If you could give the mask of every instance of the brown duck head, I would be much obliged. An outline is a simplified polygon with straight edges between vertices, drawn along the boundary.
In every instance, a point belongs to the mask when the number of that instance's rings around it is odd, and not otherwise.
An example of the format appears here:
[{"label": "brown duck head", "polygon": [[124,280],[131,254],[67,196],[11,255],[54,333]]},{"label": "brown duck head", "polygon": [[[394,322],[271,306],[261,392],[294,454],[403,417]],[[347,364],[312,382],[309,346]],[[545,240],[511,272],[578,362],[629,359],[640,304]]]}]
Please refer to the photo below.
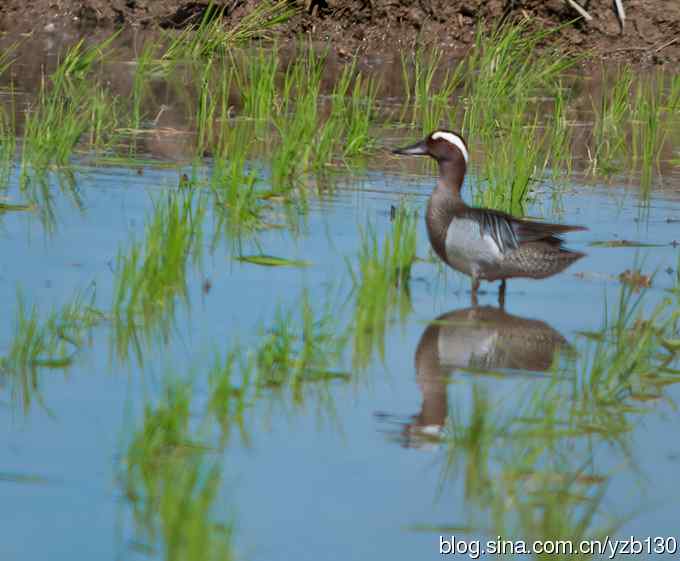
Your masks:
[{"label": "brown duck head", "polygon": [[438,130],[433,132],[424,139],[409,146],[393,150],[393,153],[401,155],[426,155],[431,157],[440,162],[447,161],[457,163],[466,167],[469,156],[467,145],[463,138],[456,132],[448,130]]},{"label": "brown duck head", "polygon": [[466,142],[458,133],[448,130],[436,130],[422,140],[411,145],[393,150],[393,154],[404,155],[430,156],[438,162],[440,175],[439,186],[455,190],[461,189],[469,157],[469,153]]}]

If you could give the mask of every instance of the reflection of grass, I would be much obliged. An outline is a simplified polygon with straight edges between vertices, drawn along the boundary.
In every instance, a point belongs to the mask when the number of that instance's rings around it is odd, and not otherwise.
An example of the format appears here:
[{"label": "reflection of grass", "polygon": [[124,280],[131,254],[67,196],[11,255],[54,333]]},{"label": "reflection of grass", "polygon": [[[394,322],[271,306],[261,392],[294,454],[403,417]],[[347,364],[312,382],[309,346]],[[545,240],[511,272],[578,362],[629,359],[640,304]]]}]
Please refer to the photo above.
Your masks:
[{"label": "reflection of grass", "polygon": [[335,311],[329,307],[319,311],[313,309],[308,295],[304,292],[295,308],[278,310],[271,324],[260,327],[257,339],[247,347],[237,343],[228,351],[224,360],[217,357],[209,373],[210,393],[207,415],[219,426],[222,444],[226,443],[232,430],[238,429],[242,439],[248,441],[248,424],[245,420],[246,411],[257,402],[267,401],[272,404],[284,401],[287,396],[294,406],[303,406],[312,399],[322,415],[329,416],[335,410],[330,389],[335,382],[349,380],[350,374],[335,369],[343,351],[347,340],[345,333],[338,328]]},{"label": "reflection of grass", "polygon": [[20,186],[31,206],[36,210],[45,231],[51,234],[55,231],[58,221],[55,206],[57,194],[64,196],[71,200],[73,208],[83,212],[84,206],[81,194],[77,187],[75,175],[69,166],[59,169],[52,173],[44,173],[39,170],[35,172],[24,171],[20,178]]},{"label": "reflection of grass", "polygon": [[330,309],[315,315],[307,295],[302,296],[300,309],[279,312],[270,328],[262,331],[259,338],[250,349],[235,343],[223,359],[217,357],[209,371],[207,408],[198,408],[195,402],[200,394],[193,388],[200,378],[194,377],[194,382],[168,381],[161,401],[154,405],[147,405],[142,422],[126,449],[124,471],[120,477],[132,507],[140,541],[150,548],[163,550],[162,558],[170,560],[201,559],[220,561],[232,559],[231,525],[215,522],[215,506],[221,483],[221,455],[232,431],[238,430],[245,441],[248,437],[246,414],[254,403],[289,392],[293,404],[304,406],[306,391],[313,387],[326,415],[333,407],[329,386],[334,381],[347,379],[349,375],[331,370],[343,348],[345,339],[339,336]]},{"label": "reflection of grass", "polygon": [[[603,500],[608,478],[592,469],[592,447],[579,445],[573,432],[568,432],[552,415],[545,418],[532,408],[536,402],[547,397],[539,391],[529,393],[529,407],[510,410],[500,401],[491,404],[484,391],[473,385],[473,402],[468,421],[454,411],[450,419],[445,479],[453,479],[462,474],[466,502],[465,519],[457,521],[457,526],[481,532],[527,540],[571,540],[575,543],[583,539],[594,539],[616,530],[620,522],[603,510]],[[547,410],[563,406],[553,399],[542,405]],[[428,528],[440,532],[444,528]],[[549,558],[537,554],[536,559]]]},{"label": "reflection of grass", "polygon": [[24,408],[28,410],[34,397],[40,395],[40,385],[39,370],[44,369],[66,369],[72,364],[76,354],[83,344],[85,336],[93,326],[102,319],[102,315],[93,308],[94,292],[88,300],[84,294],[77,294],[59,310],[54,310],[43,318],[35,305],[28,310],[20,293],[18,297],[14,333],[6,355],[0,358],[0,374],[9,377],[12,383],[13,401],[20,400]]},{"label": "reflection of grass", "polygon": [[313,383],[347,378],[347,374],[335,372],[331,370],[336,363],[344,343],[344,337],[338,334],[337,325],[329,309],[317,318],[312,310],[308,295],[304,294],[302,299],[299,313],[279,311],[272,326],[262,336],[262,340],[254,352],[254,382],[260,391],[279,391],[285,388],[289,390],[294,403],[303,403],[303,389]]},{"label": "reflection of grass", "polygon": [[680,345],[676,344],[680,318],[671,299],[665,299],[650,311],[645,311],[641,296],[634,296],[633,291],[624,286],[617,306],[600,331],[586,334],[579,354],[555,361],[555,376],[550,381],[536,380],[527,395],[518,396],[522,404],[518,409],[514,399],[511,407],[504,406],[504,398],[493,404],[473,380],[473,402],[468,414],[463,407],[452,409],[448,429],[448,459],[444,475],[448,480],[457,478],[463,465],[465,493],[468,519],[461,526],[500,535],[526,539],[551,539],[574,540],[596,538],[615,530],[623,520],[610,517],[602,506],[610,474],[595,471],[595,451],[606,445],[608,452],[621,455],[626,462],[631,450],[630,433],[640,417],[651,410],[644,404],[662,399],[665,386],[680,382],[677,366],[680,358]]},{"label": "reflection of grass", "polygon": [[366,366],[375,348],[383,356],[384,338],[389,319],[396,306],[404,316],[410,309],[408,283],[411,267],[415,259],[416,247],[416,216],[403,205],[397,211],[392,230],[383,240],[382,247],[378,242],[378,238],[371,226],[362,235],[362,243],[359,254],[358,270],[350,269],[355,287],[354,346],[354,357],[356,366]]},{"label": "reflection of grass", "polygon": [[160,546],[164,560],[204,559],[208,561],[223,561],[233,559],[230,526],[214,522],[212,518],[221,478],[218,462],[211,458],[190,424],[190,408],[193,395],[191,387],[187,384],[176,383],[169,386],[163,399],[155,408],[146,407],[142,426],[128,447],[124,480],[127,495],[132,505],[140,537],[148,547]]}]

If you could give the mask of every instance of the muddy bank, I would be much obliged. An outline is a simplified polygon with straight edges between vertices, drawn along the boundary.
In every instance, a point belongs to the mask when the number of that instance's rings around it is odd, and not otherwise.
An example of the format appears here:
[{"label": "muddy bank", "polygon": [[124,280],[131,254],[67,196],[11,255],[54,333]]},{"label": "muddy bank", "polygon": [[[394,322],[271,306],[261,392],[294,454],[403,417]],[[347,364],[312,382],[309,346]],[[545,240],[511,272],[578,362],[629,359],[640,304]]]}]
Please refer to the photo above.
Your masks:
[{"label": "muddy bank", "polygon": [[[463,54],[472,43],[474,28],[480,21],[491,27],[506,18],[531,17],[538,27],[564,27],[550,40],[564,49],[582,52],[589,51],[600,57],[619,59],[648,64],[676,63],[680,61],[680,3],[666,0],[624,0],[625,22],[623,28],[612,1],[598,0],[583,2],[592,20],[573,21],[579,14],[564,0],[290,0],[300,11],[276,31],[283,37],[292,37],[302,33],[320,41],[331,41],[339,54],[354,52],[376,53],[397,48],[409,48],[420,42],[437,44],[455,53]],[[33,0],[29,5],[23,0],[4,0],[0,6],[0,31],[86,34],[95,30],[120,26],[143,28],[180,28],[198,20],[209,3],[183,0]],[[255,8],[263,0],[232,0],[218,3],[225,6],[225,25],[232,25]]]}]

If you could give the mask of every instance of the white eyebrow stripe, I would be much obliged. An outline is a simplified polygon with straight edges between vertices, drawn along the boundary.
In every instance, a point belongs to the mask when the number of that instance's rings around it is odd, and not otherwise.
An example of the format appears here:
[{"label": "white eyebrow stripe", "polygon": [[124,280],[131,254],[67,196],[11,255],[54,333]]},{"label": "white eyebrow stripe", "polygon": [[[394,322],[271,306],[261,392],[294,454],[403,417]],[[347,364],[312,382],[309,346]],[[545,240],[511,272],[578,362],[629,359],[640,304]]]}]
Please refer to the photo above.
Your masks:
[{"label": "white eyebrow stripe", "polygon": [[440,139],[440,138],[445,140],[457,147],[461,152],[467,164],[469,157],[468,152],[462,139],[457,135],[453,133],[447,132],[438,131],[433,134],[432,137],[435,140]]}]

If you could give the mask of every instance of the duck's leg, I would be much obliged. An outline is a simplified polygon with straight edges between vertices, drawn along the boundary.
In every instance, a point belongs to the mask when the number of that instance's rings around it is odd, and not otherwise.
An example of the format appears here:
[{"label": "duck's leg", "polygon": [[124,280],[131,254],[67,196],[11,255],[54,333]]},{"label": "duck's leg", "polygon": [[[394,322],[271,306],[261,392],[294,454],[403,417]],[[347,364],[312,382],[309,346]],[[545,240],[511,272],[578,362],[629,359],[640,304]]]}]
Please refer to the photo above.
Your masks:
[{"label": "duck's leg", "polygon": [[501,282],[499,290],[499,305],[501,309],[503,309],[505,304],[506,283],[506,279],[502,279]]},{"label": "duck's leg", "polygon": [[477,306],[478,305],[478,301],[477,294],[480,284],[480,282],[479,278],[473,276],[472,278],[471,301],[473,306]]}]

